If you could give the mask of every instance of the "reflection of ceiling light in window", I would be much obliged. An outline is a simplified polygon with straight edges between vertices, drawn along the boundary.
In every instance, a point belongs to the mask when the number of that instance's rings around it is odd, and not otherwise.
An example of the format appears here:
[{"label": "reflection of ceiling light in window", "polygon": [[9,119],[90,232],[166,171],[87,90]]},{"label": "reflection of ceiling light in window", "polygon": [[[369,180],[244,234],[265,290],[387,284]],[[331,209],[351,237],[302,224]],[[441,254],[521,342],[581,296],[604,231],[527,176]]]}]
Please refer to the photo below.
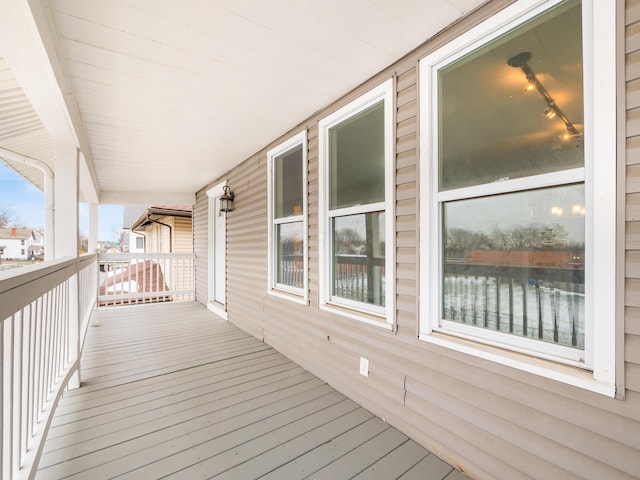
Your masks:
[{"label": "reflection of ceiling light in window", "polygon": [[556,216],[562,216],[563,214],[563,210],[562,208],[557,206],[553,206],[552,208],[551,206],[551,215]]},{"label": "reflection of ceiling light in window", "polygon": [[556,104],[554,100],[527,63],[533,55],[529,52],[522,52],[510,58],[507,62],[509,66],[521,69],[525,75],[529,83],[526,91],[529,91],[529,85],[535,87],[546,102],[547,108],[544,112],[545,116],[550,119],[556,116],[562,120],[568,132],[571,136],[579,136],[580,134],[573,124]]},{"label": "reflection of ceiling light in window", "polygon": [[572,206],[572,214],[583,215],[585,215],[586,211],[585,207],[581,205],[577,204]]}]

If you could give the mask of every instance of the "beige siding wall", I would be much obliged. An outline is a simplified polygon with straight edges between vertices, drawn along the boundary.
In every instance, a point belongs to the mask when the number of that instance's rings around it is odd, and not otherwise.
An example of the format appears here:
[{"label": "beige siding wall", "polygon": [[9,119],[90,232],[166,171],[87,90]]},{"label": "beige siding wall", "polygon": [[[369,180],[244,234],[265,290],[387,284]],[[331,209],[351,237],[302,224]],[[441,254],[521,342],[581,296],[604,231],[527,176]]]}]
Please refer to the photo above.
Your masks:
[{"label": "beige siding wall", "polygon": [[625,265],[626,277],[625,300],[625,378],[628,391],[633,391],[633,398],[640,394],[640,211],[638,207],[640,203],[640,97],[638,93],[640,89],[640,0],[631,0],[627,2],[626,17],[626,106],[627,112],[626,177],[626,236],[625,240],[626,252]]},{"label": "beige siding wall", "polygon": [[145,228],[145,251],[149,253],[158,253],[160,244],[160,233],[157,224],[151,224]]},{"label": "beige siding wall", "polygon": [[[618,479],[640,478],[640,96],[634,97],[635,82],[640,85],[640,0],[635,0],[627,6],[627,104],[628,108],[626,270],[625,350],[626,400],[617,400],[420,341],[416,337],[418,317],[418,160],[417,61],[425,54],[494,12],[508,2],[490,2],[485,8],[411,54],[353,92],[310,119],[225,175],[236,195],[236,210],[227,215],[227,304],[229,320],[268,343],[473,477],[482,479],[567,478]],[[318,120],[394,74],[397,78],[396,208],[397,310],[398,332],[394,333],[321,311],[318,306]],[[266,151],[304,128],[308,129],[310,300],[308,307],[267,295],[267,192]],[[206,302],[207,234],[207,198],[203,190],[197,194],[194,221],[198,298]],[[370,375],[367,379],[357,373],[360,355],[370,360]]]},{"label": "beige siding wall", "polygon": [[[145,228],[145,248],[147,253],[171,253],[171,247],[174,253],[193,253],[193,243],[192,222],[192,218],[165,216],[157,219],[164,224],[152,223]],[[167,227],[168,224],[171,228]]]},{"label": "beige siding wall", "polygon": [[196,296],[196,300],[201,303],[206,304],[208,300],[208,264],[209,260],[208,243],[208,197],[204,191],[201,191],[196,194],[196,202],[193,212],[193,246],[196,259],[195,276]]},{"label": "beige siding wall", "polygon": [[192,219],[184,217],[175,217],[173,220],[173,253],[193,253]]}]

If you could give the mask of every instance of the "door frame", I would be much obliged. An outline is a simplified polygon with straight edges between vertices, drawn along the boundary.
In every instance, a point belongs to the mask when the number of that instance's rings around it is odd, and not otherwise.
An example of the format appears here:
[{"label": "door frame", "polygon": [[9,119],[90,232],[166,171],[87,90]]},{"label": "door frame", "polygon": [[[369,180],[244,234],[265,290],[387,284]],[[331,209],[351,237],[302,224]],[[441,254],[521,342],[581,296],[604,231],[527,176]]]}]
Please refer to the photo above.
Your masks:
[{"label": "door frame", "polygon": [[[206,192],[208,199],[208,289],[207,308],[219,316],[226,320],[228,319],[226,308],[226,286],[227,282],[226,273],[226,245],[224,251],[224,257],[222,261],[225,266],[225,281],[224,279],[225,298],[225,302],[220,302],[215,299],[216,260],[220,260],[215,257],[216,247],[215,243],[216,235],[216,219],[218,215],[227,215],[218,211],[218,201],[224,192],[223,188],[228,184],[226,180],[214,186]],[[226,244],[226,217],[222,229],[221,236]]]}]

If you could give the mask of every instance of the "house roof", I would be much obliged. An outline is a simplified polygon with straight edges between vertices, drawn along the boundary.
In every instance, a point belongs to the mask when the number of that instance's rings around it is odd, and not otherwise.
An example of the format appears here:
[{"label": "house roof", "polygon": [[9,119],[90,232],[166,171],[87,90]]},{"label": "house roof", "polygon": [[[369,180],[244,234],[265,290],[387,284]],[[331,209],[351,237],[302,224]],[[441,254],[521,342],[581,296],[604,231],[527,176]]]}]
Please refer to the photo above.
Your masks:
[{"label": "house roof", "polygon": [[26,228],[16,228],[14,233],[14,229],[10,228],[8,229],[0,228],[0,239],[26,239],[32,236],[32,229]]},{"label": "house roof", "polygon": [[161,217],[168,216],[190,218],[192,217],[192,205],[155,205],[146,209],[143,213],[131,226],[132,231],[140,228],[152,223],[151,218],[155,220],[159,219]]},{"label": "house roof", "polygon": [[128,229],[147,211],[148,205],[124,205],[123,212],[123,228]]},{"label": "house roof", "polygon": [[[188,7],[173,0],[155,0],[151,2],[106,2],[102,0],[44,0],[24,2],[4,2],[0,23],[0,100],[0,123],[12,126],[11,131],[0,131],[0,146],[40,160],[53,167],[55,145],[75,144],[81,149],[80,176],[81,200],[106,204],[193,203],[194,193],[284,134],[306,127],[301,123],[321,109],[328,106],[487,0],[398,0],[308,1],[270,0],[188,2]],[[10,160],[10,165],[35,183],[42,185],[42,173]]]}]

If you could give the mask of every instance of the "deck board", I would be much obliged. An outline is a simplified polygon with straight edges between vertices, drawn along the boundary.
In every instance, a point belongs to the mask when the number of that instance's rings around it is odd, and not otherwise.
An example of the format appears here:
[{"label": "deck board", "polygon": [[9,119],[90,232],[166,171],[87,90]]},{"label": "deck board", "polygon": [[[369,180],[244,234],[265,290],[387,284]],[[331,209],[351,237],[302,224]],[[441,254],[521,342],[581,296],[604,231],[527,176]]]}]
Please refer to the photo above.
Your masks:
[{"label": "deck board", "polygon": [[157,478],[282,479],[310,478],[405,479],[437,480],[459,478],[451,467],[384,422],[260,341],[217,317],[195,302],[106,308],[96,311],[88,333],[82,357],[82,387],[66,393],[59,403],[44,448],[36,478],[147,479]]}]

